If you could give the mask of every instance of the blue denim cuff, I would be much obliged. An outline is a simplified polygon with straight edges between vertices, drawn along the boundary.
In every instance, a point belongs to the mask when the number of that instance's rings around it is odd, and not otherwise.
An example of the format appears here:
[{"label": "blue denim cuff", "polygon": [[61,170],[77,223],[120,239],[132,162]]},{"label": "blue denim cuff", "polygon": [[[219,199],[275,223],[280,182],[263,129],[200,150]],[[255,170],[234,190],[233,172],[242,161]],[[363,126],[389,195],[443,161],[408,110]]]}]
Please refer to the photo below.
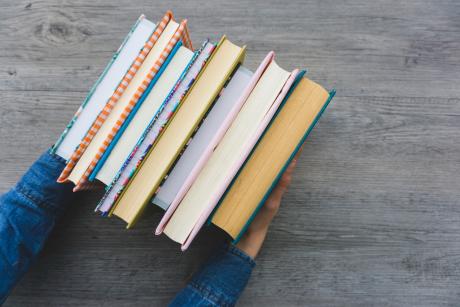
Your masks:
[{"label": "blue denim cuff", "polygon": [[29,199],[36,205],[47,210],[61,210],[72,191],[72,184],[62,184],[55,182],[64,168],[66,163],[64,159],[46,150],[34,163],[15,186],[15,189]]},{"label": "blue denim cuff", "polygon": [[198,273],[194,275],[189,285],[199,292],[203,297],[219,306],[233,306],[236,302],[246,286],[256,262],[250,257],[233,245],[227,243]]},{"label": "blue denim cuff", "polygon": [[255,260],[244,252],[242,251],[234,245],[230,243],[231,244],[225,244],[223,248],[229,253],[241,258],[244,261],[248,263],[251,267],[251,268],[255,267],[256,263]]}]

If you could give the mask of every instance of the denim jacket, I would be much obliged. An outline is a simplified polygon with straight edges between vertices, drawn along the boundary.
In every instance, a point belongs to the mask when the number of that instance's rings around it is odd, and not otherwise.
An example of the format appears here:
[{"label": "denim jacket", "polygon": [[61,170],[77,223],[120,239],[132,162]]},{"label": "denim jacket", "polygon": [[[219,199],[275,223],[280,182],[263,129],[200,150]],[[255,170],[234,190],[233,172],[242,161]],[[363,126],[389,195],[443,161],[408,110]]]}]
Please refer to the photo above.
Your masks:
[{"label": "denim jacket", "polygon": [[[61,158],[49,153],[44,153],[31,167],[12,189],[0,197],[0,305],[5,301],[12,288],[25,273],[36,258],[71,196],[72,188],[70,184],[59,184],[55,182],[65,165],[65,161]],[[186,287],[178,293],[171,303],[171,306],[233,306],[245,287],[255,264],[251,258],[231,244],[220,249],[216,255],[205,264],[203,268],[194,275]]]}]

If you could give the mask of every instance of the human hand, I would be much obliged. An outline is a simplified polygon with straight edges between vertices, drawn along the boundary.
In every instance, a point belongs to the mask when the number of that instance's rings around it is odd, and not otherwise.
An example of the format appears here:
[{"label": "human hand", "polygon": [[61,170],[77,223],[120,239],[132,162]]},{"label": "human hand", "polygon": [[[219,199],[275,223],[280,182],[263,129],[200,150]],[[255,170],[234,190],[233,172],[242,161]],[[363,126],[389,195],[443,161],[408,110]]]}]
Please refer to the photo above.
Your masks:
[{"label": "human hand", "polygon": [[292,174],[296,165],[299,156],[303,148],[301,148],[285,171],[277,185],[273,190],[266,202],[262,207],[248,228],[246,232],[236,246],[245,253],[253,258],[255,258],[260,250],[265,239],[270,223],[277,213],[279,209],[283,195],[287,190],[292,178]]}]

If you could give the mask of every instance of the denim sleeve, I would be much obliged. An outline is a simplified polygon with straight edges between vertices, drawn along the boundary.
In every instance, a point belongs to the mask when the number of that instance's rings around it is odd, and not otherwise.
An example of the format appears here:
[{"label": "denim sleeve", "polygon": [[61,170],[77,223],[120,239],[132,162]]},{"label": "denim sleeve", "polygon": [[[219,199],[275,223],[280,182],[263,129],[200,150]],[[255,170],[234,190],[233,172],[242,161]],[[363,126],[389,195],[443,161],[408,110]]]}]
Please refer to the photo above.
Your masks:
[{"label": "denim sleeve", "polygon": [[27,270],[42,248],[47,237],[54,226],[57,218],[62,213],[71,192],[71,184],[57,184],[56,180],[65,165],[65,161],[59,157],[45,152],[27,171],[16,185],[8,192],[0,196],[0,305],[4,302],[8,294],[19,279]]},{"label": "denim sleeve", "polygon": [[218,253],[205,264],[203,268],[194,275],[186,287],[181,291],[177,295],[169,306],[234,306],[239,297],[247,284],[255,264],[254,260],[233,245],[227,245],[220,249]]}]

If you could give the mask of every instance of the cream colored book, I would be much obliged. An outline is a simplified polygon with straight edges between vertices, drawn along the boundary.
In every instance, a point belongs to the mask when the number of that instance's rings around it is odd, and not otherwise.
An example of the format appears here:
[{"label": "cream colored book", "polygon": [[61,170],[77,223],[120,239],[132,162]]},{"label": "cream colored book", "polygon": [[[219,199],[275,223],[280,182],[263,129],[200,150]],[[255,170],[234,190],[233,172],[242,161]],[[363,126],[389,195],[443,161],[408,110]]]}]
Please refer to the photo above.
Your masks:
[{"label": "cream colored book", "polygon": [[139,87],[146,78],[151,68],[158,59],[178,28],[179,24],[171,20],[168,24],[151,50],[148,54],[141,66],[118,101],[97,133],[94,137],[77,163],[68,178],[71,181],[76,184],[85,173],[99,149],[103,144],[115,124]]},{"label": "cream colored book", "polygon": [[255,135],[260,131],[262,123],[268,123],[267,114],[275,114],[273,109],[275,101],[281,102],[277,99],[290,75],[291,74],[278,66],[276,62],[272,61],[263,74],[234,121],[186,194],[164,229],[165,234],[178,243],[184,244],[194,229],[201,227],[200,223],[206,220],[205,215],[210,213],[239,168],[238,166],[245,157],[248,147],[253,147],[255,143],[251,145]]},{"label": "cream colored book", "polygon": [[156,83],[120,138],[102,167],[97,174],[96,178],[107,185],[111,183],[118,172],[121,168],[141,136],[151,121],[174,86],[193,56],[193,52],[185,47],[181,46],[173,57],[163,73]]},{"label": "cream colored book", "polygon": [[206,65],[185,97],[179,109],[143,161],[140,167],[116,202],[112,213],[126,221],[130,228],[156,191],[172,165],[206,113],[225,83],[237,66],[243,60],[245,49],[235,45],[228,40],[224,36],[219,43]]}]

